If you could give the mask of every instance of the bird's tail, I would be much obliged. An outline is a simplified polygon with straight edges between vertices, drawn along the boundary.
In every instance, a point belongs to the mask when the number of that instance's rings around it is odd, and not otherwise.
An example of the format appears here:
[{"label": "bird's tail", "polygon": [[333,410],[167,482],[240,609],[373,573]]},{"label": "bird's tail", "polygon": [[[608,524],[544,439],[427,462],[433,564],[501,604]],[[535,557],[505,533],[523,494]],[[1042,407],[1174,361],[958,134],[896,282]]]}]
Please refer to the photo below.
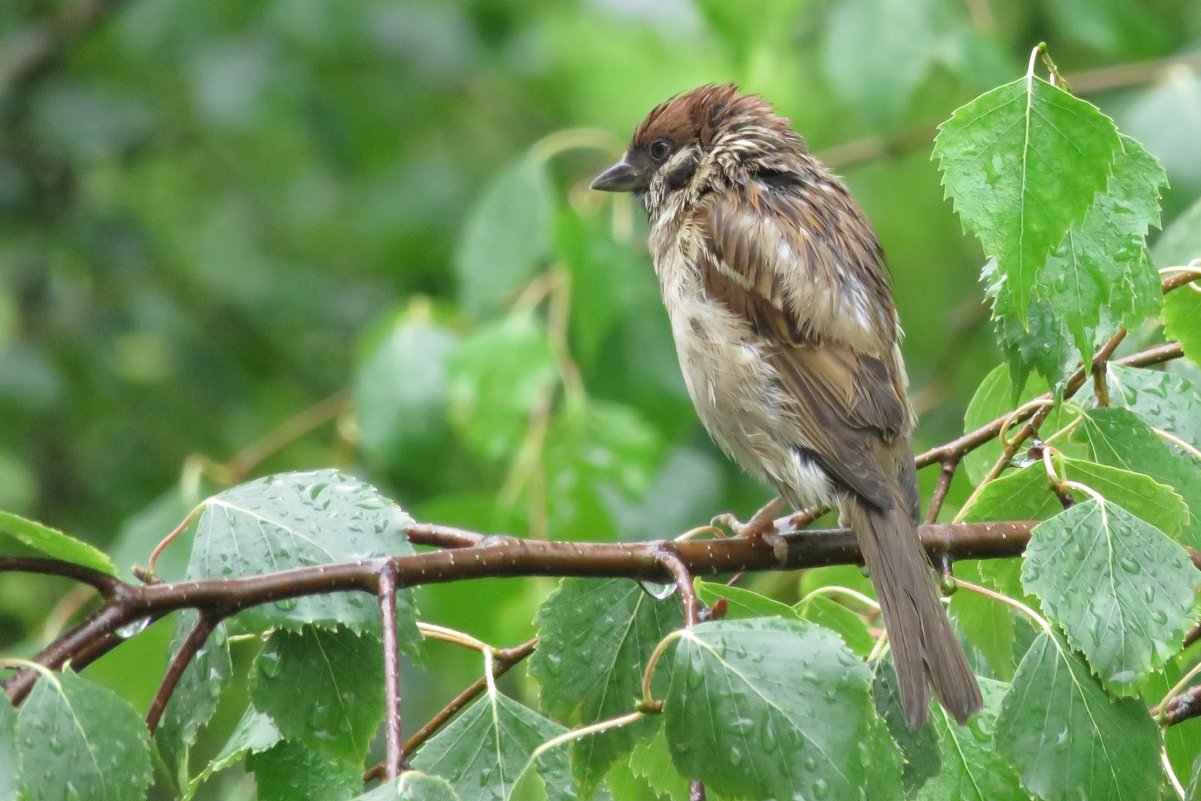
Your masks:
[{"label": "bird's tail", "polygon": [[921,545],[916,528],[900,498],[888,510],[881,510],[848,493],[841,504],[844,523],[854,531],[880,602],[891,647],[905,717],[911,728],[921,727],[928,719],[930,686],[944,708],[961,724],[982,707],[982,697],[976,679],[956,638],[932,580],[929,562]]}]

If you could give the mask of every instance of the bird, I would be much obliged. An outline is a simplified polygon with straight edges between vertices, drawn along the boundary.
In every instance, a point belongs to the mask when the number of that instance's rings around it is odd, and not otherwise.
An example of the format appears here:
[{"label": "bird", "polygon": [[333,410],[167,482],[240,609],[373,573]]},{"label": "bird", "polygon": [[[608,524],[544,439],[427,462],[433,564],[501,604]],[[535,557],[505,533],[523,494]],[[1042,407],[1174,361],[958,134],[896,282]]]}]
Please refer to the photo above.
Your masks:
[{"label": "bird", "polygon": [[838,509],[841,523],[853,530],[884,615],[905,720],[914,729],[929,721],[930,691],[961,725],[983,705],[980,689],[941,602],[930,563],[918,536],[919,499],[912,445],[915,416],[907,396],[908,381],[900,348],[901,331],[883,250],[864,212],[839,178],[811,154],[804,140],[768,102],[731,84],[709,84],[675,96],[652,109],[635,130],[623,157],[592,181],[593,190],[634,193],[650,221],[649,246],[687,390],[704,428],[728,456],[772,487],[797,510],[821,504]]}]

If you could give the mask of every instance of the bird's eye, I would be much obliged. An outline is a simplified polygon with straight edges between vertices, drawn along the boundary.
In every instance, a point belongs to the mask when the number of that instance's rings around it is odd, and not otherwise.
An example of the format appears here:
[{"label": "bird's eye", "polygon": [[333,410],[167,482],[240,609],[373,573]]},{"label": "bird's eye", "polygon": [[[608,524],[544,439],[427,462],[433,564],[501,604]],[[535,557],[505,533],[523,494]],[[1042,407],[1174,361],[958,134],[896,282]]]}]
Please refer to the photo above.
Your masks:
[{"label": "bird's eye", "polygon": [[665,160],[670,154],[672,149],[669,141],[660,139],[652,143],[649,148],[649,154],[654,161],[661,162]]}]

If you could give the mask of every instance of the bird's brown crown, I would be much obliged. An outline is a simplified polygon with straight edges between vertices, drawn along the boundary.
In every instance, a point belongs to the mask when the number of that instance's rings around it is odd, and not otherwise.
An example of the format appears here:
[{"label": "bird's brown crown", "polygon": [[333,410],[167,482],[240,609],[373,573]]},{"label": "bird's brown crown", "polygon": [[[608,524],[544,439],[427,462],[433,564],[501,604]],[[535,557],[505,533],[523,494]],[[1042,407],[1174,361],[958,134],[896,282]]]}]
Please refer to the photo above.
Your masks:
[{"label": "bird's brown crown", "polygon": [[653,109],[635,130],[631,147],[639,148],[661,139],[669,141],[677,148],[695,142],[706,148],[710,147],[718,135],[741,123],[759,125],[779,132],[790,131],[788,120],[776,114],[772,106],[757,95],[740,93],[735,83],[705,85],[671,98]]}]

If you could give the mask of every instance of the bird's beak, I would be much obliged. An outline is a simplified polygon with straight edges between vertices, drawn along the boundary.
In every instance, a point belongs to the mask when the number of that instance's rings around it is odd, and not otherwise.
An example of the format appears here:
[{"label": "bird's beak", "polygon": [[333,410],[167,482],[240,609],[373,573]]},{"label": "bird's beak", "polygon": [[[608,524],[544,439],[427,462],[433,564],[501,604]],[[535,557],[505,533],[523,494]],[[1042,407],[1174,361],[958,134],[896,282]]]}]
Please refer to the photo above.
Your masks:
[{"label": "bird's beak", "polygon": [[595,179],[590,186],[595,190],[614,192],[628,192],[637,189],[641,183],[641,176],[638,169],[629,163],[624,154],[621,159]]}]

